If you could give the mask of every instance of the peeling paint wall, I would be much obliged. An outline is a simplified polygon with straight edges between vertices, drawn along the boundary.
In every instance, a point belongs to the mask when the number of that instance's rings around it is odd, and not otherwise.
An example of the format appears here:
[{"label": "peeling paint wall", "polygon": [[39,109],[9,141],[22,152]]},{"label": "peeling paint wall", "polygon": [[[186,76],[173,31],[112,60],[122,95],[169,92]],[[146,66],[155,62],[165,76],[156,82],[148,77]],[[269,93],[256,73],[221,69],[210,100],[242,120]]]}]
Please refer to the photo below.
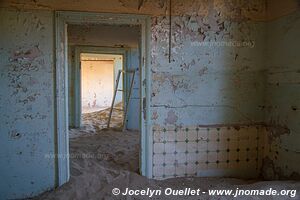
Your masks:
[{"label": "peeling paint wall", "polygon": [[[229,176],[242,177],[250,171],[253,177],[259,176],[260,170],[260,161],[262,157],[261,145],[257,144],[256,137],[260,137],[263,132],[261,128],[256,129],[256,125],[263,122],[264,118],[263,108],[265,87],[264,83],[265,75],[264,71],[265,35],[265,24],[247,19],[242,15],[234,15],[235,9],[230,14],[227,6],[218,1],[205,3],[207,13],[200,14],[194,13],[172,17],[172,38],[171,63],[168,62],[168,18],[162,16],[152,17],[152,96],[151,100],[153,133],[162,137],[161,141],[154,140],[153,174],[154,178],[165,178],[181,176]],[[237,134],[233,124],[238,124],[239,129]],[[202,140],[199,134],[205,134],[207,139]],[[181,137],[182,132],[187,135],[179,140],[174,138]],[[171,136],[173,140],[165,139],[166,134]],[[257,8],[253,5],[248,5],[252,10]],[[248,146],[255,143],[255,146]],[[222,136],[228,134],[226,138]],[[254,153],[254,157],[249,155]]]},{"label": "peeling paint wall", "polygon": [[55,186],[55,159],[52,157],[55,151],[54,128],[54,90],[53,57],[53,13],[48,11],[17,11],[2,9],[0,11],[0,25],[1,29],[0,48],[0,107],[1,113],[0,128],[1,132],[0,137],[0,199],[12,199],[31,196],[52,188]]},{"label": "peeling paint wall", "polygon": [[[30,1],[20,0],[16,1],[4,0],[0,2],[1,12],[0,22],[2,27],[0,52],[1,56],[1,110],[2,114],[1,127],[1,171],[7,173],[1,173],[1,197],[16,198],[31,196],[50,188],[54,188],[55,172],[54,159],[44,159],[45,154],[53,153],[55,149],[54,134],[54,98],[53,87],[54,81],[53,66],[54,10],[65,10],[145,14],[152,15],[151,30],[151,119],[153,139],[153,178],[165,178],[177,176],[193,176],[226,175],[240,177],[247,172],[253,172],[255,178],[260,175],[260,167],[266,178],[299,177],[299,119],[299,60],[297,43],[299,34],[299,12],[286,16],[290,12],[295,10],[295,1],[287,4],[286,9],[277,11],[276,7],[270,5],[270,0],[225,0],[173,1],[171,63],[168,62],[168,46],[169,22],[167,16],[168,1],[164,0],[137,1],[133,0],[111,0],[109,4],[105,1],[91,0],[88,5],[84,0],[73,1],[43,0]],[[73,39],[83,45],[92,45],[78,36]],[[276,11],[267,14],[267,9]],[[75,52],[70,48],[70,57]],[[34,176],[31,169],[35,169]]]},{"label": "peeling paint wall", "polygon": [[[263,121],[263,115],[262,108],[263,104],[264,84],[263,60],[264,52],[264,24],[251,22],[234,22],[223,20],[218,18],[217,13],[214,13],[212,19],[200,16],[174,17],[173,22],[172,53],[172,62],[168,64],[168,20],[163,17],[153,18],[152,31],[152,94],[153,120],[153,125],[188,125],[205,124],[248,123],[259,122]],[[234,46],[236,41],[236,45],[240,44],[245,46]],[[215,23],[215,28],[211,25]]]},{"label": "peeling paint wall", "polygon": [[100,25],[90,24],[83,25],[68,25],[68,41],[70,46],[77,45],[95,46],[108,47],[121,47],[138,48],[139,39],[140,35],[138,26],[132,26],[122,25],[124,26],[102,24]]},{"label": "peeling paint wall", "polygon": [[[21,9],[29,9],[56,10],[65,10],[99,12],[121,13],[142,14],[157,16],[166,14],[168,7],[168,0],[149,0],[145,1],[131,0],[110,0],[108,4],[106,0],[89,0],[88,5],[85,0],[36,0],[32,1],[24,0],[2,0],[0,3],[0,7],[13,7]],[[265,20],[266,16],[266,0],[195,0],[172,0],[173,14],[177,16],[196,14],[202,16],[209,14],[209,7],[213,6],[217,11],[221,11],[221,17],[229,19],[235,19],[239,20],[244,19],[251,19],[257,21]]]},{"label": "peeling paint wall", "polygon": [[268,50],[266,67],[267,71],[266,118],[266,122],[269,126],[268,137],[268,147],[264,164],[263,172],[266,179],[300,179],[300,144],[299,146],[300,137],[300,63],[299,55],[300,49],[299,41],[300,29],[300,11],[298,11],[268,23],[267,27],[268,35]]}]

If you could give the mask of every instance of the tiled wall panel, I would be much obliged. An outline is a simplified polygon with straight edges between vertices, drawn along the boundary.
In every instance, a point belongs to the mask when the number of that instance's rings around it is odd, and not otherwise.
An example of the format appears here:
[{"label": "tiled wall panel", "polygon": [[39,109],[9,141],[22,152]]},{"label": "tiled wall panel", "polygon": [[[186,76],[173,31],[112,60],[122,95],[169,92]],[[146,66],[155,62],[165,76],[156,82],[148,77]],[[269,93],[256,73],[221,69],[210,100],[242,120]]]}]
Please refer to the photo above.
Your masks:
[{"label": "tiled wall panel", "polygon": [[[160,179],[175,177],[190,176],[230,176],[251,178],[259,176],[264,150],[264,143],[266,135],[266,131],[264,127],[260,125],[254,125],[252,126],[238,126],[201,127],[197,126],[179,127],[165,127],[167,128],[157,127],[153,127],[153,178]],[[251,172],[246,174],[243,172]]]}]

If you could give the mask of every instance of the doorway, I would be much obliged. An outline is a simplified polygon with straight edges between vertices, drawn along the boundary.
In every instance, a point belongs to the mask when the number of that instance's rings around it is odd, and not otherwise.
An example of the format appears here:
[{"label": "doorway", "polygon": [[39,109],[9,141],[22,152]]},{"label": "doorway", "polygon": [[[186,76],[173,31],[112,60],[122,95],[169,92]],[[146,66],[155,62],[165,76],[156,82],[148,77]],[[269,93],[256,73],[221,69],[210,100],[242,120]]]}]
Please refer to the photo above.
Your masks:
[{"label": "doorway", "polygon": [[[123,55],[101,54],[81,53],[80,56],[81,84],[81,125],[85,126],[90,122],[97,125],[100,128],[106,128],[109,118],[111,115],[110,127],[115,128],[120,128],[123,126],[124,112],[124,102],[123,93],[118,92],[114,95],[116,86],[118,91],[123,91],[123,75],[119,77],[119,81],[117,80],[119,71],[123,69]],[[111,107],[112,106],[116,109],[110,115]],[[113,100],[114,100],[114,105],[112,105]],[[115,84],[118,83],[118,86]]]},{"label": "doorway", "polygon": [[[68,39],[69,61],[69,125],[71,129],[89,130],[90,133],[98,133],[98,131],[106,128],[127,129],[140,131],[140,121],[141,116],[140,107],[140,85],[139,81],[140,61],[140,26],[117,25],[103,24],[91,24],[81,25],[69,25],[67,31]],[[70,137],[76,137],[81,134],[85,134],[86,131],[70,131]],[[136,77],[132,77],[128,72],[133,71]],[[130,87],[131,81],[135,82],[134,87]]]},{"label": "doorway", "polygon": [[[92,13],[68,12],[56,12],[56,89],[57,93],[56,106],[57,146],[57,154],[68,154],[69,150],[68,139],[69,141],[68,129],[69,121],[76,121],[69,117],[69,111],[68,104],[70,96],[68,96],[69,93],[68,87],[69,83],[69,75],[68,68],[70,64],[70,54],[73,50],[69,48],[68,36],[67,34],[71,25],[85,25],[89,23],[96,25],[102,24],[109,25],[123,25],[131,27],[136,25],[140,27],[140,40],[138,49],[140,53],[139,58],[139,69],[140,77],[137,83],[140,87],[138,100],[140,111],[138,112],[139,118],[139,123],[141,134],[140,147],[140,173],[149,177],[151,177],[152,171],[152,158],[151,154],[152,142],[152,137],[150,133],[149,118],[150,120],[150,83],[149,79],[150,75],[149,69],[150,61],[150,52],[148,49],[150,36],[149,32],[150,22],[150,18],[146,16],[111,14]],[[69,158],[65,158],[57,157],[57,185],[61,185],[68,181],[70,175]],[[119,48],[125,48],[121,45],[117,45],[112,49]],[[76,90],[69,92],[76,96]],[[127,81],[125,77],[124,84]],[[92,52],[83,52],[86,53],[94,53]],[[94,46],[90,44],[89,46]],[[75,72],[70,73],[76,73],[76,69]]]},{"label": "doorway", "polygon": [[[112,128],[120,128],[124,125],[126,129],[134,131],[141,131],[141,123],[140,100],[141,102],[140,69],[139,52],[138,48],[132,48],[126,47],[118,48],[106,47],[84,46],[70,46],[69,48],[71,52],[69,56],[69,60],[75,60],[70,62],[69,69],[69,126],[72,128],[82,128],[86,127],[87,123],[83,123],[84,119],[88,119],[93,121],[93,116],[98,119],[97,124],[93,124],[101,129],[106,128],[110,110],[113,98],[119,70],[130,71],[134,70],[135,72],[134,83],[133,88],[130,88],[131,80],[131,75],[127,73],[121,73],[120,76],[114,104],[115,108],[112,113],[111,122]],[[86,72],[82,64],[83,63],[89,63],[89,67],[94,66],[90,75],[98,78],[94,83],[98,86],[90,85],[93,89],[84,94],[89,95],[89,99],[83,98],[83,92],[86,90],[82,86],[91,82],[91,76],[86,83],[82,78],[83,73]],[[113,75],[109,78],[99,74],[101,69],[98,68],[98,76],[95,70],[95,65],[100,62],[109,64],[106,67],[106,69],[111,61],[112,67],[110,72],[106,71],[105,73],[110,73]],[[124,111],[127,105],[128,111],[126,114],[126,122],[121,121],[124,117]],[[102,100],[104,104],[105,105],[100,106]],[[101,82],[100,77],[104,78]],[[131,91],[130,99],[128,96]],[[106,78],[107,82],[103,82]]]},{"label": "doorway", "polygon": [[[70,69],[69,86],[69,126],[72,128],[86,128],[89,126],[93,126],[102,129],[106,128],[114,94],[119,70],[124,70],[124,66],[127,62],[125,60],[127,50],[118,48],[90,47],[75,46],[75,69]],[[118,91],[115,98],[114,107],[119,109],[116,109],[112,112],[111,125],[112,128],[121,128],[123,125],[124,111],[123,113],[125,103],[124,98],[125,94]],[[119,79],[118,90],[122,90],[125,87],[123,75]],[[74,96],[70,95],[72,90],[75,90]],[[70,77],[74,74],[74,80]],[[70,71],[76,71],[73,73]]]},{"label": "doorway", "polygon": [[[122,56],[115,55],[111,55],[95,54],[82,53],[80,56],[81,61],[81,109],[83,114],[102,111],[110,107],[111,105],[114,94],[114,90],[118,71],[122,69]],[[123,103],[123,96],[120,94],[118,94],[115,99],[115,100],[118,105]],[[122,80],[119,84],[119,89],[122,89]],[[117,64],[120,63],[120,65]]]}]

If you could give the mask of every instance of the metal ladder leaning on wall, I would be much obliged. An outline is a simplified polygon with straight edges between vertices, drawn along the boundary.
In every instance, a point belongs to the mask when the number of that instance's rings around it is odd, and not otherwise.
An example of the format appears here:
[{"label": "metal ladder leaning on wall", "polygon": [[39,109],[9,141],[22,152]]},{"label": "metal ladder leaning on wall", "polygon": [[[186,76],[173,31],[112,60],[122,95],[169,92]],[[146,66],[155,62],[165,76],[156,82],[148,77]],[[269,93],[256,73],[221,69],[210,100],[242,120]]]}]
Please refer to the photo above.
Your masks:
[{"label": "metal ladder leaning on wall", "polygon": [[[112,103],[109,115],[107,126],[107,128],[109,128],[113,110],[117,110],[124,111],[123,120],[123,128],[122,130],[124,131],[126,127],[125,122],[126,124],[127,117],[127,113],[129,105],[129,103],[133,86],[135,74],[136,71],[134,70],[119,70],[118,73],[117,77],[116,84],[112,101]],[[125,102],[125,106],[124,110],[122,109],[115,108],[114,105],[116,97],[117,92],[125,92],[125,97],[127,91],[126,91],[122,89],[118,89],[119,84],[121,75],[121,73],[123,73],[123,78],[125,77],[124,75],[127,74],[132,74],[132,77],[130,83],[130,89]],[[124,84],[123,87],[124,89]]]}]

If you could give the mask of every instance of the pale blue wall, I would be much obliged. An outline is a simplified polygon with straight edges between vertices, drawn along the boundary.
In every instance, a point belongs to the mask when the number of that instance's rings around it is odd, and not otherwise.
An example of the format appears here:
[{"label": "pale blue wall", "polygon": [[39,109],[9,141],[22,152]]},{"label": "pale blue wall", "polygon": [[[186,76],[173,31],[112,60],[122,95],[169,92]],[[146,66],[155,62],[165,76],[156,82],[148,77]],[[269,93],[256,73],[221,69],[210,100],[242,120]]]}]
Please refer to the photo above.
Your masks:
[{"label": "pale blue wall", "polygon": [[[299,35],[299,14],[295,14],[270,23],[268,29],[272,31],[265,37],[265,24],[251,22],[244,19],[230,20],[214,15],[217,10],[211,9],[211,16],[182,16],[173,18],[172,64],[168,63],[168,22],[166,18],[157,16],[152,17],[151,32],[151,72],[152,92],[151,90],[152,125],[199,125],[243,123],[248,124],[255,122],[269,122],[276,118],[276,123],[286,125],[291,131],[289,135],[285,134],[280,137],[282,143],[277,143],[284,147],[288,146],[292,152],[283,153],[276,165],[280,165],[286,162],[283,157],[288,157],[288,170],[283,174],[288,175],[300,169],[296,151],[299,143],[299,94],[299,47],[297,43]],[[37,194],[42,191],[55,187],[55,164],[54,159],[45,158],[46,154],[53,153],[55,148],[54,129],[54,61],[53,57],[54,19],[53,11],[20,11],[1,9],[0,18],[1,35],[0,44],[1,89],[0,93],[1,109],[0,134],[0,199],[9,198],[20,198]],[[193,42],[212,41],[251,41],[255,43],[254,48],[244,47],[221,47],[217,46],[209,47],[193,45]],[[267,94],[266,90],[266,66],[268,70]],[[264,109],[265,100],[269,103],[265,106],[271,110]],[[265,55],[267,45],[268,51],[272,54]],[[269,36],[269,44],[264,43]],[[281,73],[271,73],[277,71]]]},{"label": "pale blue wall", "polygon": [[[189,18],[183,17],[173,17],[173,35],[171,63],[168,62],[168,48],[167,19],[160,17],[153,18],[152,23],[152,93],[152,101],[151,101],[153,125],[163,126],[170,125],[210,125],[219,124],[250,123],[263,122],[264,118],[264,111],[261,109],[264,104],[264,97],[265,88],[264,81],[265,77],[264,72],[264,59],[265,47],[264,36],[265,28],[264,23],[256,23],[249,21],[228,21],[219,17],[213,18],[208,16],[203,18],[195,16]],[[241,42],[246,41],[254,44],[254,47],[245,45],[242,47],[232,46],[220,43],[228,41]],[[211,24],[209,29],[207,24]]]},{"label": "pale blue wall", "polygon": [[53,54],[54,50],[53,45],[53,12],[45,11],[17,11],[0,9],[0,25],[1,29],[0,48],[0,111],[1,115],[0,128],[0,199],[7,199],[22,198],[35,195],[41,192],[54,187],[55,183],[55,163],[54,158],[46,158],[50,153],[50,157],[54,152],[55,147],[54,130],[54,62]]},{"label": "pale blue wall", "polygon": [[[130,130],[140,130],[140,124],[141,126],[140,119],[140,78],[139,49],[137,48],[131,48],[128,52],[128,58],[127,56],[128,62],[128,69],[132,70],[132,69],[136,70],[133,86],[131,93],[131,97],[129,103],[128,113],[127,118],[127,128]],[[127,81],[128,88],[129,88],[131,79],[130,77]]]},{"label": "pale blue wall", "polygon": [[[232,36],[236,40],[245,40],[255,41],[255,48],[244,47],[240,48],[222,47],[205,47],[191,46],[191,42],[197,41],[198,35],[193,36],[192,29],[204,27],[202,22],[194,24],[184,17],[174,17],[174,23],[185,24],[182,28],[174,27],[176,42],[173,42],[172,55],[173,62],[169,65],[167,54],[168,41],[167,37],[168,23],[164,17],[153,17],[151,46],[152,64],[152,81],[151,104],[153,112],[157,112],[157,118],[152,117],[152,124],[168,125],[170,123],[181,125],[211,124],[224,123],[246,123],[263,120],[263,113],[260,106],[263,102],[264,83],[264,76],[262,71],[263,59],[263,23],[237,23],[225,22],[226,27],[216,39],[214,31],[206,31],[206,40],[222,41],[222,37],[228,39],[226,35]],[[53,86],[54,82],[53,55],[54,50],[53,45],[53,13],[48,11],[1,11],[1,25],[6,31],[1,39],[1,85],[3,85],[1,93],[1,108],[3,115],[1,122],[1,144],[3,151],[1,151],[1,169],[3,178],[1,184],[6,191],[1,193],[10,197],[22,197],[36,194],[54,186],[54,180],[55,170],[54,159],[44,159],[45,153],[54,153],[54,123]],[[33,48],[36,44],[42,53],[36,58],[32,60],[21,59],[18,61],[9,61],[16,50],[25,51]],[[166,120],[172,109],[178,118],[173,122]],[[17,139],[11,139],[10,135],[20,132],[21,138]],[[140,81],[136,80],[134,93],[133,97],[137,97],[136,85]],[[132,51],[132,55],[136,57],[137,51]],[[26,114],[30,115],[35,120],[30,120]],[[181,31],[190,31],[190,35]],[[32,64],[23,69],[26,64]],[[139,113],[134,108],[133,113]],[[240,32],[241,28],[247,32]],[[17,66],[16,70],[12,66]],[[14,91],[18,92],[12,95]]]}]

